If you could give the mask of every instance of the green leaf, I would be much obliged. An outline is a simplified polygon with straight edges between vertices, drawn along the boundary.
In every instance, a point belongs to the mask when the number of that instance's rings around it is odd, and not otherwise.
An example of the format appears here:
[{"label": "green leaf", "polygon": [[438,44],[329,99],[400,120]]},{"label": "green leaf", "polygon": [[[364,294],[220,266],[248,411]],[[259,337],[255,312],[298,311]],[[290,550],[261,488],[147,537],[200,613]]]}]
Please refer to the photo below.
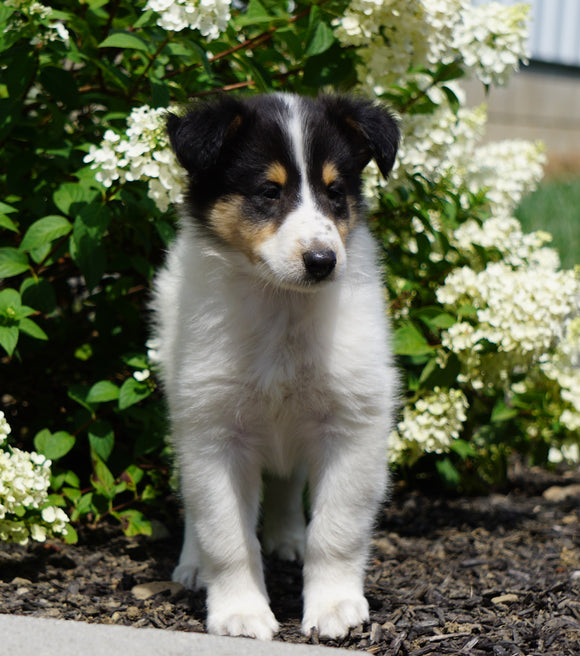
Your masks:
[{"label": "green leaf", "polygon": [[76,441],[75,437],[67,432],[63,431],[59,431],[53,434],[47,429],[43,429],[34,437],[34,444],[36,451],[40,453],[50,460],[54,461],[59,459],[66,455],[73,447]]},{"label": "green leaf", "polygon": [[394,352],[398,355],[423,355],[433,352],[433,347],[430,346],[423,335],[414,324],[409,321],[403,324],[394,332],[393,343]]},{"label": "green leaf", "polygon": [[57,303],[54,289],[51,283],[47,279],[29,277],[24,280],[21,286],[20,291],[22,297],[22,301],[36,310],[46,314],[52,313],[56,308]]},{"label": "green leaf", "polygon": [[95,496],[93,492],[88,492],[83,494],[76,504],[73,512],[70,518],[74,521],[76,521],[82,516],[95,511],[94,502],[94,496]]},{"label": "green leaf", "polygon": [[478,454],[472,444],[464,440],[460,439],[456,439],[451,442],[450,448],[453,452],[457,454],[464,460],[470,457],[474,457]]},{"label": "green leaf", "polygon": [[10,356],[12,356],[17,344],[19,335],[19,330],[17,326],[0,326],[0,345],[6,352]]},{"label": "green leaf", "polygon": [[150,521],[146,519],[144,514],[134,509],[129,509],[118,513],[114,513],[114,516],[121,522],[122,530],[126,536],[146,535],[150,536],[152,533],[152,529]]},{"label": "green leaf", "polygon": [[76,531],[72,525],[67,524],[62,535],[63,541],[67,544],[76,544],[78,541],[78,535]]},{"label": "green leaf", "polygon": [[305,84],[313,88],[319,88],[328,85],[339,86],[355,80],[356,76],[353,60],[338,44],[334,43],[332,46],[320,54],[312,56],[306,61],[303,78]]},{"label": "green leaf", "polygon": [[97,46],[100,48],[105,48],[109,47],[127,49],[134,49],[147,52],[149,49],[147,42],[136,35],[128,32],[119,32],[110,35]]},{"label": "green leaf", "polygon": [[114,432],[110,424],[105,421],[97,421],[90,426],[88,433],[89,443],[94,451],[102,460],[106,462],[112,452],[114,445]]},{"label": "green leaf", "polygon": [[426,306],[412,313],[412,317],[421,321],[431,330],[446,329],[456,323],[456,318],[450,314],[443,311],[440,307],[434,306]]},{"label": "green leaf", "polygon": [[22,318],[19,323],[19,327],[20,331],[36,339],[47,341],[49,339],[48,336],[43,329],[30,319],[26,318]]},{"label": "green leaf", "polygon": [[4,315],[5,319],[9,319],[11,317],[16,320],[22,305],[21,296],[17,290],[9,288],[0,291],[0,314]]},{"label": "green leaf", "polygon": [[119,389],[113,382],[106,380],[102,380],[94,384],[90,389],[86,397],[86,402],[91,403],[99,403],[117,400],[119,397]]},{"label": "green leaf", "polygon": [[332,29],[324,21],[317,20],[316,24],[306,47],[305,54],[308,57],[321,54],[325,52],[333,45],[336,40]]},{"label": "green leaf", "polygon": [[67,391],[67,395],[74,401],[79,404],[87,410],[88,410],[92,417],[94,415],[94,410],[92,406],[88,403],[86,399],[88,392],[90,388],[88,386],[80,384],[75,385],[71,385]]},{"label": "green leaf", "polygon": [[445,458],[436,461],[436,467],[439,474],[446,484],[451,487],[457,487],[461,480],[461,475],[449,458]]},{"label": "green leaf", "polygon": [[108,226],[110,218],[105,208],[99,205],[92,204],[84,207],[75,220],[70,247],[71,255],[83,273],[87,286],[91,290],[95,288],[101,280],[106,268],[106,252],[102,242],[102,238]]},{"label": "green leaf", "polygon": [[274,19],[274,17],[263,5],[259,0],[250,0],[250,1],[246,10],[242,15],[236,18],[236,24],[241,27],[257,25],[265,23],[271,24]]},{"label": "green leaf", "polygon": [[111,472],[102,459],[97,456],[93,457],[93,473],[91,479],[93,485],[96,491],[101,494],[110,499],[114,494],[115,480]]},{"label": "green leaf", "polygon": [[8,214],[17,212],[18,211],[15,207],[1,201],[0,202],[0,213],[4,214]]},{"label": "green leaf", "polygon": [[458,308],[458,318],[469,317],[476,317],[478,310],[472,305],[468,304],[464,304]]},{"label": "green leaf", "polygon": [[140,370],[147,369],[149,365],[147,355],[144,353],[131,353],[122,357],[123,362],[129,366]]},{"label": "green leaf", "polygon": [[507,406],[504,400],[500,398],[496,403],[492,411],[491,418],[491,422],[494,423],[509,421],[511,419],[515,417],[519,414],[517,409],[512,407]]},{"label": "green leaf", "polygon": [[32,251],[70,233],[72,226],[66,218],[56,215],[51,215],[38,220],[29,227],[20,245],[20,251]]},{"label": "green leaf", "polygon": [[14,248],[9,247],[0,248],[0,278],[6,278],[21,274],[29,269],[29,263],[27,255]]},{"label": "green leaf", "polygon": [[75,204],[81,207],[94,201],[98,195],[97,191],[89,188],[80,183],[69,183],[62,183],[57,190],[53,193],[53,201],[57,207],[63,214],[70,215],[75,215]]},{"label": "green leaf", "polygon": [[135,404],[148,397],[152,393],[152,389],[145,383],[138,382],[134,378],[130,378],[125,381],[121,387],[119,395],[119,408],[123,410]]},{"label": "green leaf", "polygon": [[0,214],[0,227],[17,233],[20,231],[17,226],[9,217],[4,214]]}]

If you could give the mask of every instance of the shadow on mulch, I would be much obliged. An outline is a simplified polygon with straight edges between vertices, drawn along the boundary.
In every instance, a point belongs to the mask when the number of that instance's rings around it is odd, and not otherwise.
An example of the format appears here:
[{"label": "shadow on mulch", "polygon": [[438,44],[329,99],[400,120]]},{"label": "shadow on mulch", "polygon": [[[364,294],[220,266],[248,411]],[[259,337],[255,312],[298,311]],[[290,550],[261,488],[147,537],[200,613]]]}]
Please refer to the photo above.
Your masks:
[{"label": "shadow on mulch", "polygon": [[[551,477],[539,472],[529,472],[505,494],[457,498],[407,491],[396,493],[379,517],[366,584],[371,611],[371,623],[354,629],[345,640],[326,643],[379,655],[467,654],[476,655],[576,656],[580,651],[580,498],[575,496],[554,504],[540,494],[549,485],[565,486],[579,481],[578,477]],[[137,598],[135,585],[168,580],[179,553],[180,538],[125,538],[116,527],[105,526],[95,530],[82,529],[79,545],[69,546],[58,543],[34,544],[24,547],[0,543],[0,612],[184,631],[203,631],[204,595],[170,588],[146,598]],[[298,631],[302,607],[300,566],[267,558],[265,566],[272,607],[283,628],[276,639],[293,642],[309,642]]]}]

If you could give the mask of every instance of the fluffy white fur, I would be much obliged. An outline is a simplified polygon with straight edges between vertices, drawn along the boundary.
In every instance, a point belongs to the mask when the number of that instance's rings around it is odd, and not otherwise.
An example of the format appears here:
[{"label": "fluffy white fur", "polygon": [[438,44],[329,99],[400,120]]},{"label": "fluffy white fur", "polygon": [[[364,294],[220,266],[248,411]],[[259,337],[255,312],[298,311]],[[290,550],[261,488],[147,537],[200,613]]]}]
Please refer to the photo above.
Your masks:
[{"label": "fluffy white fur", "polygon": [[[256,528],[258,520],[262,470],[269,472],[264,489],[264,548],[285,558],[304,558],[304,604],[303,629],[307,634],[315,627],[323,636],[344,636],[350,628],[368,618],[368,605],[363,594],[363,576],[374,517],[385,490],[387,473],[386,454],[397,381],[388,347],[388,326],[374,243],[365,225],[358,225],[351,234],[339,278],[310,292],[283,290],[266,282],[242,254],[224,250],[201,237],[189,223],[185,225],[157,281],[155,302],[162,373],[168,398],[186,513],[185,544],[173,578],[189,587],[206,585],[209,632],[269,639],[278,628],[266,595]],[[307,477],[310,486],[311,518],[306,529],[302,507],[303,483]]]}]

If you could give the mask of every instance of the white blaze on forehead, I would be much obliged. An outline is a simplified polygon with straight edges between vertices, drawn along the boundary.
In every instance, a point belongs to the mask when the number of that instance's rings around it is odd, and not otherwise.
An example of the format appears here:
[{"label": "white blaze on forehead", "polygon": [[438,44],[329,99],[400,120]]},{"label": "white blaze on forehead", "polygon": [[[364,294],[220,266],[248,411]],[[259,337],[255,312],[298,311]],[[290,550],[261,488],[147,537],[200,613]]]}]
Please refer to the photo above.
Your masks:
[{"label": "white blaze on forehead", "polygon": [[313,195],[309,184],[309,180],[304,138],[305,136],[305,123],[303,111],[303,106],[300,98],[290,95],[284,95],[283,97],[289,112],[289,119],[287,127],[287,133],[293,148],[294,155],[300,176],[300,205],[307,206],[314,212],[316,211]]}]

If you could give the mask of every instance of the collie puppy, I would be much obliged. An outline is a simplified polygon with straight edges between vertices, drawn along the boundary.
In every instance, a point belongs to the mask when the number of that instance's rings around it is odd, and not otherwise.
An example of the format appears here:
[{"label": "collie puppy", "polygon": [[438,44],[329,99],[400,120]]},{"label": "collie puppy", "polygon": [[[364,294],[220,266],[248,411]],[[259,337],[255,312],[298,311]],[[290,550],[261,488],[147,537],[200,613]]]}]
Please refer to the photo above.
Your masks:
[{"label": "collie puppy", "polygon": [[[303,561],[303,631],[337,639],[370,616],[363,590],[363,581],[373,523],[387,483],[387,444],[397,392],[397,378],[389,349],[389,330],[377,251],[364,221],[360,174],[372,157],[385,177],[392,168],[399,140],[397,124],[385,109],[364,100],[325,95],[316,100],[286,93],[243,99],[226,98],[193,108],[182,117],[169,115],[167,125],[172,146],[189,179],[179,235],[156,282],[153,305],[162,381],[167,398],[185,513],[184,543],[173,579],[190,588],[207,588],[207,629],[213,633],[271,639],[278,629],[266,592],[257,528],[261,517],[262,549],[281,558]],[[305,518],[302,494],[308,485],[309,521]]]}]

